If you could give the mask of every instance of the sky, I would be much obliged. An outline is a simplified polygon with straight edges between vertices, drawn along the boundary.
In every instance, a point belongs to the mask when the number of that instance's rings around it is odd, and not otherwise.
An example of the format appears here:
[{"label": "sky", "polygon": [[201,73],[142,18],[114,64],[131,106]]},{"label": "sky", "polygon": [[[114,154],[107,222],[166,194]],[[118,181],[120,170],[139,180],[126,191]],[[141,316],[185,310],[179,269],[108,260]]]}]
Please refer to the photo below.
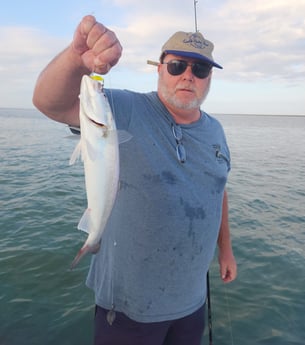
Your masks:
[{"label": "sky", "polygon": [[[83,16],[87,14],[94,15],[98,21],[115,31],[123,47],[123,55],[119,62],[105,78],[106,87],[130,89],[142,92],[156,90],[157,80],[157,71],[155,66],[147,65],[147,59],[158,60],[162,44],[176,31],[195,31],[194,0],[78,0],[69,1],[49,0],[8,0],[2,3],[0,14],[0,107],[33,108],[32,97],[34,86],[39,74],[52,58],[70,44],[75,29]],[[225,68],[223,70],[213,69],[213,78],[210,93],[203,106],[204,110],[212,114],[257,114],[280,115],[305,115],[305,0],[197,0],[196,10],[198,30],[215,45],[213,55],[215,60]]]}]

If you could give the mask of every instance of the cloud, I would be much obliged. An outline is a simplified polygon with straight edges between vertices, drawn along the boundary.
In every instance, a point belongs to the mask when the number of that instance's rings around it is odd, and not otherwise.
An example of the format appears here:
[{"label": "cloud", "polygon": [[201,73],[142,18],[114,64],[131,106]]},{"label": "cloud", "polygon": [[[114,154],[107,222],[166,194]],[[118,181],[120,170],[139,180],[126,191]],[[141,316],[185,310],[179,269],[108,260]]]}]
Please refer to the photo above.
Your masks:
[{"label": "cloud", "polygon": [[247,81],[263,79],[295,82],[303,79],[301,73],[305,71],[303,59],[305,52],[305,23],[303,16],[305,9],[305,2],[294,0],[289,1],[273,0],[266,2],[255,0],[248,2],[237,0],[231,0],[225,2],[218,10],[217,15],[211,16],[217,24],[211,23],[213,35],[216,32],[217,46],[217,56],[221,57],[226,68],[224,72],[224,77]]},{"label": "cloud", "polygon": [[25,74],[36,72],[38,66],[40,66],[53,56],[55,51],[63,48],[64,44],[67,44],[68,40],[62,38],[51,36],[37,29],[29,27],[0,27],[0,38],[1,42],[0,51],[0,60],[2,68],[2,71],[8,75],[16,75],[14,76]]},{"label": "cloud", "polygon": [[[249,2],[242,0],[233,0],[221,1],[217,0],[213,3],[208,1],[198,1],[197,9],[198,27],[200,31],[215,43],[214,58],[226,67],[221,74],[221,78],[247,82],[262,80],[296,83],[302,82],[305,71],[304,59],[305,53],[305,2],[298,0],[270,0],[266,2],[259,0],[253,0]],[[125,50],[122,64],[136,68],[141,65],[145,56],[149,58],[158,58],[161,47],[165,40],[174,32],[181,29],[187,31],[194,30],[194,13],[189,1],[181,1],[178,6],[176,0],[148,2],[139,2],[135,0],[115,0],[116,5],[122,8],[129,8],[125,18],[126,26],[116,28]]]},{"label": "cloud", "polygon": [[38,75],[43,68],[57,52],[63,49],[67,42],[64,38],[54,37],[31,27],[19,27],[7,26],[5,27],[0,27],[0,39],[1,43],[0,50],[0,75],[1,81],[0,92],[2,96],[2,102],[1,106],[18,106],[18,101],[30,107],[32,94],[35,81]]},{"label": "cloud", "polygon": [[[197,15],[198,29],[215,44],[214,57],[217,62],[224,66],[224,70],[215,72],[215,79],[229,83],[235,82],[243,85],[266,82],[284,86],[293,86],[301,88],[304,83],[305,65],[304,61],[305,51],[305,0],[271,0],[267,2],[259,0],[246,1],[242,0],[199,0],[197,6]],[[116,86],[128,88],[135,73],[142,76],[135,81],[138,91],[155,85],[155,68],[146,64],[147,59],[158,60],[162,44],[177,30],[194,31],[194,9],[192,0],[171,0],[140,1],[136,0],[115,0],[105,6],[105,0],[99,1],[107,11],[96,11],[98,21],[106,21],[108,26],[116,32],[123,46],[123,56],[119,64],[112,73],[112,82]],[[69,37],[59,36],[60,28],[55,22],[56,36],[33,26],[0,26],[0,77],[2,81],[0,85],[1,102],[0,106],[10,106],[18,103],[31,106],[32,93],[36,78],[49,61],[71,41],[74,28],[69,28]],[[67,26],[61,29],[67,30]]]}]

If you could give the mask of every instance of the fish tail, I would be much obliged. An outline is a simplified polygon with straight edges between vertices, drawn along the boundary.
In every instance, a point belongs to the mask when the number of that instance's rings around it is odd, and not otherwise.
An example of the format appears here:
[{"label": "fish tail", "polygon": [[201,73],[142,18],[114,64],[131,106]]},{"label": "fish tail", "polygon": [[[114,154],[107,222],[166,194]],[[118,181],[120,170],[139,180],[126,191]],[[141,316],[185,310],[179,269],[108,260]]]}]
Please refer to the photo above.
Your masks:
[{"label": "fish tail", "polygon": [[72,270],[76,267],[80,260],[88,253],[97,253],[100,247],[100,243],[97,244],[93,246],[89,246],[91,245],[86,244],[79,250],[76,256],[72,262],[70,268]]}]

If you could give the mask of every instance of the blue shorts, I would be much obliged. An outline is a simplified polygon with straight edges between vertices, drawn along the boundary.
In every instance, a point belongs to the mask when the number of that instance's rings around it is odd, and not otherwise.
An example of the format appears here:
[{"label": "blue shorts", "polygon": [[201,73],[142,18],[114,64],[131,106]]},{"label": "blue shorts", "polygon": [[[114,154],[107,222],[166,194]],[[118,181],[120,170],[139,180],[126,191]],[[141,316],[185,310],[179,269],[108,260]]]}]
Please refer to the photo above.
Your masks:
[{"label": "blue shorts", "polygon": [[183,318],[169,321],[150,323],[141,323],[132,320],[122,313],[116,311],[116,317],[111,327],[105,318],[109,310],[96,306],[94,345],[187,345],[200,345],[205,323],[205,305],[192,314]]}]

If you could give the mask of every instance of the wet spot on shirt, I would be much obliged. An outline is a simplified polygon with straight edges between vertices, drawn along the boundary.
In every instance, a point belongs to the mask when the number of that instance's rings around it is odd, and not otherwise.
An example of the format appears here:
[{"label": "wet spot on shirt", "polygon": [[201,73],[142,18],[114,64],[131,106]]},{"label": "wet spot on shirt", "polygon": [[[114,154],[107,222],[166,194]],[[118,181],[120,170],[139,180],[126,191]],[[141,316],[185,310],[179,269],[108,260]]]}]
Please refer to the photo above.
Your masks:
[{"label": "wet spot on shirt", "polygon": [[154,184],[156,183],[160,183],[161,182],[161,178],[159,174],[155,175],[151,174],[144,174],[143,177],[150,182]]},{"label": "wet spot on shirt", "polygon": [[163,171],[162,173],[162,177],[164,181],[168,184],[169,184],[173,185],[177,183],[177,178],[172,172],[168,171]]},{"label": "wet spot on shirt", "polygon": [[149,310],[150,309],[152,305],[152,301],[150,300],[147,305],[146,308],[146,310]]},{"label": "wet spot on shirt", "polygon": [[169,171],[164,171],[160,174],[155,174],[157,175],[149,174],[145,174],[143,175],[145,179],[146,179],[153,183],[167,183],[165,184],[173,185],[177,183],[177,179],[175,175]]},{"label": "wet spot on shirt", "polygon": [[201,207],[195,207],[191,205],[188,202],[184,201],[181,197],[180,202],[183,205],[185,213],[185,216],[191,220],[189,221],[192,221],[196,219],[205,219],[206,215],[204,209]]},{"label": "wet spot on shirt", "polygon": [[202,207],[198,207],[192,206],[181,198],[180,201],[184,209],[185,215],[189,220],[189,227],[188,236],[192,241],[193,247],[195,244],[195,233],[193,228],[193,224],[194,220],[203,219],[201,220],[205,219],[206,215],[204,210]]},{"label": "wet spot on shirt", "polygon": [[220,186],[222,189],[225,184],[226,184],[227,178],[227,173],[219,173],[219,175],[206,171],[204,173],[211,181],[211,183],[215,184],[216,188],[218,186]]},{"label": "wet spot on shirt", "polygon": [[137,189],[134,185],[130,184],[125,181],[121,180],[119,183],[119,190],[133,189]]}]

